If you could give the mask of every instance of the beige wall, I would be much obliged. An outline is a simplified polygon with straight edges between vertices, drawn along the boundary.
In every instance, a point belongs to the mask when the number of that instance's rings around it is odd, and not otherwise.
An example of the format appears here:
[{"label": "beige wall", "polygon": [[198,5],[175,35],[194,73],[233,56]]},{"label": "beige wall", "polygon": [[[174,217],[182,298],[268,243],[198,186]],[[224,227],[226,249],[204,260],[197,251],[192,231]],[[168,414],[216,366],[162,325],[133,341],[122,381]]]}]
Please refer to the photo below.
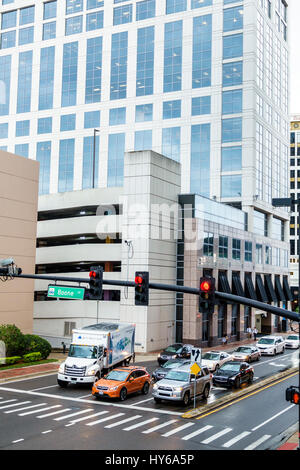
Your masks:
[{"label": "beige wall", "polygon": [[[27,274],[35,272],[36,233],[37,221],[38,188],[39,170],[39,163],[35,161],[6,152],[0,150],[0,259],[12,257],[17,265]],[[0,282],[0,324],[14,324],[20,328],[23,333],[31,333],[33,322],[33,300],[34,280],[15,279],[7,282]]]}]

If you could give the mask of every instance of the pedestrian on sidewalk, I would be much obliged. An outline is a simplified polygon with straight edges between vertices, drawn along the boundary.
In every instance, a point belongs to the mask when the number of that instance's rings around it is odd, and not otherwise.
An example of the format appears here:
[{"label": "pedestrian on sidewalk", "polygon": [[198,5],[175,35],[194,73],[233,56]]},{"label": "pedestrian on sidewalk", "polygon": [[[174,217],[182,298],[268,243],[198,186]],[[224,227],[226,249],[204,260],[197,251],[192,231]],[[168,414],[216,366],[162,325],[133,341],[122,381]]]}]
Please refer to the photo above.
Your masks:
[{"label": "pedestrian on sidewalk", "polygon": [[253,329],[253,335],[255,342],[256,340],[258,331],[255,326]]},{"label": "pedestrian on sidewalk", "polygon": [[61,344],[62,344],[63,352],[64,355],[66,352],[66,345],[63,341]]},{"label": "pedestrian on sidewalk", "polygon": [[228,337],[226,334],[222,339],[223,346],[224,344],[225,346],[228,342]]},{"label": "pedestrian on sidewalk", "polygon": [[247,328],[247,333],[248,339],[251,339],[252,335],[252,330],[250,326]]}]

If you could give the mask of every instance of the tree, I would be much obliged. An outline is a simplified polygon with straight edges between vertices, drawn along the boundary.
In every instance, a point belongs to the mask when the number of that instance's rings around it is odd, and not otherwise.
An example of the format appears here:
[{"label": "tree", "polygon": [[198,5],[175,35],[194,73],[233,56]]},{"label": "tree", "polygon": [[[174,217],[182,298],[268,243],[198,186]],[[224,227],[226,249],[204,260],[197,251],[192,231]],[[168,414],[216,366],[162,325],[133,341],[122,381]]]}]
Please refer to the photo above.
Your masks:
[{"label": "tree", "polygon": [[22,356],[26,351],[26,343],[25,338],[23,334],[19,328],[15,325],[6,324],[8,325],[0,325],[0,340],[4,342],[6,350],[6,357],[15,356]]}]

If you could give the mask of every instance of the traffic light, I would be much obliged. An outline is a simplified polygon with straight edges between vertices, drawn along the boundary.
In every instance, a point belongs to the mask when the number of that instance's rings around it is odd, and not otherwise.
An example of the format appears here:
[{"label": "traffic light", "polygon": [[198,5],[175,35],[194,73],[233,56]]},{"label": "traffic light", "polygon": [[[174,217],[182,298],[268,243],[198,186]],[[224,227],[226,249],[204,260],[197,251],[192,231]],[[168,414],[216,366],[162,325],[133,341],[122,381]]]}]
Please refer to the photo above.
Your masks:
[{"label": "traffic light", "polygon": [[90,276],[89,284],[90,288],[89,289],[88,295],[87,297],[91,300],[101,300],[102,296],[103,271],[103,268],[100,266],[94,266],[90,268],[89,278]]},{"label": "traffic light", "polygon": [[212,313],[214,312],[215,300],[215,280],[213,277],[209,276],[204,276],[200,278],[200,286],[199,291],[200,289],[199,298],[199,312],[202,313]]},{"label": "traffic light", "polygon": [[136,272],[135,275],[135,305],[138,305],[147,306],[149,302],[149,272]]},{"label": "traffic light", "polygon": [[300,404],[300,396],[299,387],[292,386],[286,389],[286,401],[288,401],[295,404]]}]

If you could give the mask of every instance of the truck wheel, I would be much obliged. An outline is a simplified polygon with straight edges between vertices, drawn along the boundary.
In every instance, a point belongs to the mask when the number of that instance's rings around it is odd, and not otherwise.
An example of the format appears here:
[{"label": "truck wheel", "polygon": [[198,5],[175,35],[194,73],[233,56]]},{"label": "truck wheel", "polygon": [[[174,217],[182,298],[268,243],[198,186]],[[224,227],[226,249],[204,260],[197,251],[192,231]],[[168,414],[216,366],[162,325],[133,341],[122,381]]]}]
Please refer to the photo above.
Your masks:
[{"label": "truck wheel", "polygon": [[190,402],[190,396],[189,392],[185,392],[184,396],[183,397],[183,404],[184,406],[188,406]]},{"label": "truck wheel", "polygon": [[147,382],[145,382],[143,387],[142,390],[142,394],[147,395],[149,391],[149,383]]},{"label": "truck wheel", "polygon": [[121,389],[120,394],[120,400],[123,401],[126,399],[127,395],[127,390],[125,387]]},{"label": "truck wheel", "polygon": [[57,382],[60,387],[65,388],[67,387],[68,383],[69,382],[59,380],[58,378],[57,381]]}]

